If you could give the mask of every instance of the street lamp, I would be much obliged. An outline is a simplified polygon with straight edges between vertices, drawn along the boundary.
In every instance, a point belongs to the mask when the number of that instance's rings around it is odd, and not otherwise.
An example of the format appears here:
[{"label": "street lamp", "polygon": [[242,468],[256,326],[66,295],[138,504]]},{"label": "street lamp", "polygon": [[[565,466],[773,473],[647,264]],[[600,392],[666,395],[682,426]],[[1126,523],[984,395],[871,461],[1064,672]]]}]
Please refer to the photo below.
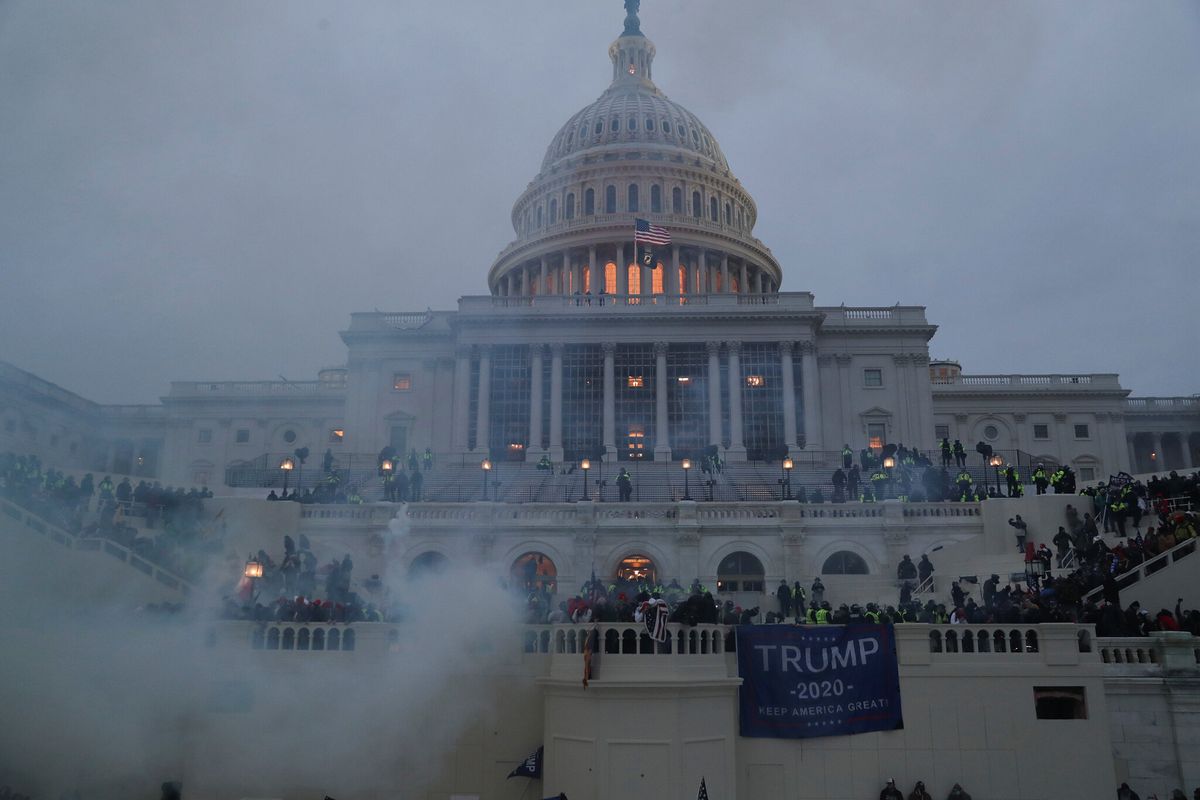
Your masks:
[{"label": "street lamp", "polygon": [[1025,571],[1027,584],[1033,588],[1038,588],[1042,578],[1046,575],[1047,571],[1046,562],[1036,556],[1031,560],[1025,561]]},{"label": "street lamp", "polygon": [[680,463],[685,475],[685,493],[682,499],[689,501],[693,499],[690,497],[689,478],[689,472],[692,466],[691,460],[685,457]]},{"label": "street lamp", "polygon": [[483,501],[488,501],[488,480],[489,474],[492,469],[492,462],[486,458],[481,461],[481,467],[483,479]]},{"label": "street lamp", "polygon": [[998,454],[993,454],[987,463],[995,469],[996,489],[998,495],[1000,492],[1000,468],[1004,463],[1004,459]]},{"label": "street lamp", "polygon": [[588,472],[591,466],[590,459],[581,459],[580,466],[583,473],[582,484],[582,491],[581,500],[588,500]]},{"label": "street lamp", "polygon": [[893,456],[888,456],[883,459],[883,465],[884,469],[888,471],[892,470],[895,466],[895,460]]},{"label": "street lamp", "polygon": [[378,467],[383,474],[385,495],[388,502],[394,502],[395,498],[392,480],[392,473],[394,469],[394,462],[390,459],[383,459]]},{"label": "street lamp", "polygon": [[784,488],[784,500],[792,500],[790,485],[790,475],[791,471],[794,467],[794,462],[790,457],[786,457],[782,462],[783,476],[782,481]]},{"label": "street lamp", "polygon": [[263,576],[263,564],[250,555],[245,565],[243,574],[250,582],[251,595],[250,600],[252,604],[256,598],[254,590],[255,581]]},{"label": "street lamp", "polygon": [[283,494],[286,498],[288,487],[288,483],[290,472],[295,468],[295,461],[290,457],[285,457],[281,462],[279,468],[284,474]]}]

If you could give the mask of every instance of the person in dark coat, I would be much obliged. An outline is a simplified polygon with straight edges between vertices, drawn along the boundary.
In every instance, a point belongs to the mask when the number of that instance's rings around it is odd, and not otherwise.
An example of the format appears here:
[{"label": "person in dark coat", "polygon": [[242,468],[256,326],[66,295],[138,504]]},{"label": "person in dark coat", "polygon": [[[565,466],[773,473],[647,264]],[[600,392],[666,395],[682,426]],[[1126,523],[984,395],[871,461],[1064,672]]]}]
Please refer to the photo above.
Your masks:
[{"label": "person in dark coat", "polygon": [[782,579],[776,593],[780,608],[780,612],[785,618],[789,615],[791,607],[792,595],[791,590],[785,579]]},{"label": "person in dark coat", "polygon": [[880,800],[904,800],[903,795],[896,786],[894,779],[889,779],[886,785],[880,794]]}]

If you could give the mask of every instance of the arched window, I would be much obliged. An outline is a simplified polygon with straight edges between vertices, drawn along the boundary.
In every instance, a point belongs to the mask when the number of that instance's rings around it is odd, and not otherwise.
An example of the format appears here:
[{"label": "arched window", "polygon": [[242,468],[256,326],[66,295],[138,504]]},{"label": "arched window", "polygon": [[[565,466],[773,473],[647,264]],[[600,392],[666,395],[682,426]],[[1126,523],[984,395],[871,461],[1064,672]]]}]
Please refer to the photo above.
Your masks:
[{"label": "arched window", "polygon": [[637,583],[644,582],[650,585],[654,585],[658,583],[656,566],[649,557],[639,554],[633,554],[626,557],[618,564],[615,577],[619,580]]},{"label": "arched window", "polygon": [[594,135],[598,137],[603,133],[604,126],[602,121],[598,120],[595,124],[594,129]]},{"label": "arched window", "polygon": [[610,185],[605,188],[605,213],[610,214],[616,213],[617,209],[616,190],[615,186]]},{"label": "arched window", "polygon": [[611,119],[610,130],[611,132],[616,133],[620,131],[620,125],[619,118],[614,117]]},{"label": "arched window", "polygon": [[665,119],[662,123],[662,129],[664,133],[669,135],[671,132],[671,123]]},{"label": "arched window", "polygon": [[694,218],[700,218],[702,215],[702,202],[700,193],[698,191],[694,191],[692,197],[692,214]]},{"label": "arched window", "polygon": [[615,263],[610,261],[605,264],[604,271],[604,284],[603,291],[608,294],[615,294],[617,289],[617,267]]},{"label": "arched window", "polygon": [[672,212],[676,214],[683,214],[682,191],[678,186],[672,189]]},{"label": "arched window", "polygon": [[589,216],[595,214],[595,194],[594,189],[589,188],[585,191],[584,202],[584,215]]},{"label": "arched window", "polygon": [[445,570],[448,566],[448,559],[442,554],[435,551],[430,551],[420,555],[412,561],[408,569],[408,574],[410,578],[439,573]]},{"label": "arched window", "polygon": [[710,216],[712,222],[719,222],[719,207],[717,197],[712,197],[710,200]]},{"label": "arched window", "polygon": [[549,224],[554,225],[557,221],[558,207],[557,198],[551,198],[549,205]]},{"label": "arched window", "polygon": [[726,202],[725,207],[725,225],[732,225],[732,208],[730,204]]},{"label": "arched window", "polygon": [[687,278],[686,267],[681,264],[678,268],[678,282],[680,294],[688,294],[687,283]]},{"label": "arched window", "polygon": [[579,135],[580,137],[581,143],[585,142],[587,138],[588,130],[586,123],[581,126]]},{"label": "arched window", "polygon": [[641,293],[641,269],[639,264],[629,264],[627,270],[627,278],[628,294],[633,295]]},{"label": "arched window", "polygon": [[728,555],[719,563],[717,577],[717,587],[719,592],[764,592],[765,571],[761,561],[751,553],[739,551]]},{"label": "arched window", "polygon": [[662,210],[662,195],[661,188],[658,184],[651,185],[651,212],[656,213],[660,213]]},{"label": "arched window", "polygon": [[647,131],[652,132],[655,130],[655,121],[651,118],[647,118],[645,121],[645,127]]},{"label": "arched window", "polygon": [[745,225],[744,214],[744,210],[740,205],[738,208],[738,229],[744,229]]},{"label": "arched window", "polygon": [[541,552],[526,552],[515,559],[510,568],[510,576],[514,586],[522,586],[527,591],[539,590],[544,588],[552,592],[556,591],[557,583],[557,571],[556,566],[550,558]]},{"label": "arched window", "polygon": [[630,117],[627,121],[627,129],[632,132],[637,130],[637,121],[634,117]]},{"label": "arched window", "polygon": [[565,211],[565,219],[568,220],[574,219],[575,213],[575,197],[574,193],[569,193],[566,198]]},{"label": "arched window", "polygon": [[822,568],[822,574],[831,575],[863,575],[870,574],[867,565],[863,558],[855,553],[848,551],[839,551],[827,558]]},{"label": "arched window", "polygon": [[637,212],[639,209],[639,192],[637,184],[629,184],[627,191],[627,210],[630,212]]},{"label": "arched window", "polygon": [[543,209],[539,206],[536,210],[536,228],[540,229],[542,227],[543,219]]},{"label": "arched window", "polygon": [[659,262],[653,271],[652,278],[652,293],[656,295],[660,295],[664,294],[664,287],[663,283],[665,271],[663,264]]}]

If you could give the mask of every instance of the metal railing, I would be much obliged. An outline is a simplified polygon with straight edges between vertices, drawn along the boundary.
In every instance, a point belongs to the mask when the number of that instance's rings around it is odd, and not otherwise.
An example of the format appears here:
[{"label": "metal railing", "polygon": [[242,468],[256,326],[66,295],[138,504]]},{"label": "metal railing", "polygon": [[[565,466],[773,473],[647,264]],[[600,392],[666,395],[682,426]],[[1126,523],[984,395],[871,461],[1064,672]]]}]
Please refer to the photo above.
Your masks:
[{"label": "metal railing", "polygon": [[[1123,589],[1131,586],[1194,553],[1196,548],[1197,538],[1192,538],[1177,544],[1169,550],[1152,557],[1115,578],[1118,588]],[[1084,595],[1084,600],[1093,599],[1103,594],[1103,587],[1097,587]]]}]

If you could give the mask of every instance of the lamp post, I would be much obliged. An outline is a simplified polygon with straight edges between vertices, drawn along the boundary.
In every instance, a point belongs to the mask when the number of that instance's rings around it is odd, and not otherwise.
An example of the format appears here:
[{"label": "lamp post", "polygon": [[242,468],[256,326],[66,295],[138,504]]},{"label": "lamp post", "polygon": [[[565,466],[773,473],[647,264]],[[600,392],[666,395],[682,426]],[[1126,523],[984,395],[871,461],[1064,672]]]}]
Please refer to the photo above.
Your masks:
[{"label": "lamp post", "polygon": [[483,501],[488,501],[488,480],[489,474],[492,469],[492,462],[486,458],[481,461],[481,466],[483,481]]},{"label": "lamp post", "polygon": [[394,493],[392,479],[392,475],[394,468],[394,462],[390,459],[384,459],[380,464],[380,470],[383,474],[385,491],[385,496],[389,502],[394,502]]},{"label": "lamp post", "polygon": [[263,576],[263,564],[250,555],[245,565],[243,574],[250,582],[251,595],[250,602],[252,603],[257,599],[254,591],[255,581]]},{"label": "lamp post", "polygon": [[[882,464],[884,471],[888,478],[884,483],[886,491],[890,491],[891,481],[891,474],[896,464],[894,456],[887,456],[882,460]],[[876,498],[880,500],[885,498]]]},{"label": "lamp post", "polygon": [[1047,569],[1045,561],[1035,556],[1032,560],[1025,561],[1025,571],[1027,584],[1032,588],[1036,589],[1040,587],[1041,579],[1046,575]]},{"label": "lamp post", "polygon": [[792,500],[790,484],[790,474],[795,465],[791,457],[785,457],[782,462],[783,476],[781,480],[784,488],[783,500]]},{"label": "lamp post", "polygon": [[285,499],[287,494],[290,472],[294,469],[295,465],[293,458],[289,457],[285,457],[281,462],[279,468],[284,474],[284,479],[283,492]]},{"label": "lamp post", "polygon": [[693,499],[690,497],[689,474],[692,464],[691,460],[685,457],[681,462],[681,466],[684,472],[685,478],[685,493],[682,499],[689,501]]},{"label": "lamp post", "polygon": [[1000,492],[1000,468],[1004,463],[1004,459],[998,454],[993,454],[989,460],[989,465],[993,467],[995,471],[996,489],[998,496]]},{"label": "lamp post", "polygon": [[591,460],[585,458],[580,461],[580,467],[583,473],[581,495],[581,500],[589,500],[588,491],[588,472],[591,466]]}]

